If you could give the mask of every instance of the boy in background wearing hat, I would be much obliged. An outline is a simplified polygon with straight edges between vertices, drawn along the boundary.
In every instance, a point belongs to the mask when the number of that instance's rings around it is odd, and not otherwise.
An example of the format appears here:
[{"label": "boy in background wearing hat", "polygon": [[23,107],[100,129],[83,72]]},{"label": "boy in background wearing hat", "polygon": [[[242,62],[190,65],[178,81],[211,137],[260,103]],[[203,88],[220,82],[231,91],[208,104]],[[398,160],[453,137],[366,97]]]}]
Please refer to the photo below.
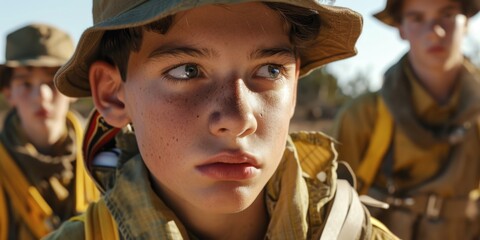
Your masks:
[{"label": "boy in background wearing hat", "polygon": [[53,77],[58,68],[68,60],[74,50],[73,41],[66,33],[52,26],[41,24],[32,24],[16,30],[7,36],[6,51],[6,62],[0,66],[0,86],[4,97],[13,108],[6,117],[0,139],[0,240],[13,239],[38,239],[58,227],[60,223],[85,210],[89,203],[98,199],[99,193],[85,171],[79,147],[83,133],[79,119],[68,109],[72,99],[61,94],[53,85]]},{"label": "boy in background wearing hat", "polygon": [[338,116],[334,133],[339,142],[339,160],[346,161],[352,166],[359,180],[359,191],[383,200],[390,204],[390,209],[372,213],[402,239],[478,239],[480,235],[479,197],[480,185],[480,71],[462,54],[461,45],[467,31],[468,19],[478,12],[480,5],[479,0],[388,0],[385,10],[376,15],[379,20],[398,29],[401,37],[409,42],[411,48],[400,60],[385,73],[383,86],[379,92],[366,94],[348,104]]},{"label": "boy in background wearing hat", "polygon": [[56,86],[68,96],[92,96],[98,113],[93,113],[88,126],[84,149],[88,168],[95,170],[97,156],[115,145],[121,150],[114,183],[106,187],[104,196],[83,215],[68,222],[48,239],[240,239],[391,239],[395,238],[364,210],[354,190],[345,181],[336,179],[336,156],[331,139],[319,133],[299,133],[288,136],[288,125],[294,111],[298,78],[323,64],[354,55],[354,44],[361,31],[361,17],[350,10],[328,6],[312,0],[279,1],[274,3],[235,1],[194,1],[153,1],[137,2],[104,0],[93,2],[94,26],[85,31],[73,57],[56,75]]}]

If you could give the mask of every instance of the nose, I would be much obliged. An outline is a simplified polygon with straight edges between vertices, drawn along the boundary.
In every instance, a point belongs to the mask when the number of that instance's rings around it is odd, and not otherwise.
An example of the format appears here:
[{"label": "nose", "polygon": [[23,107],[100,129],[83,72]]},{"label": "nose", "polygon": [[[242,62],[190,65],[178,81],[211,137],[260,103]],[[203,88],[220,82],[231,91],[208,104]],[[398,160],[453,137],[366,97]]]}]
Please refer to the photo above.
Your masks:
[{"label": "nose", "polygon": [[51,87],[44,83],[42,83],[35,88],[35,91],[33,91],[34,97],[37,101],[41,102],[45,100],[50,100],[53,96],[53,91]]},{"label": "nose", "polygon": [[209,129],[212,134],[219,137],[224,137],[241,138],[253,134],[257,129],[257,120],[254,113],[255,105],[257,100],[254,93],[251,92],[245,84],[243,80],[239,79],[234,82],[235,83],[230,82],[230,86],[224,88],[218,92],[218,97],[215,107],[209,117]]}]

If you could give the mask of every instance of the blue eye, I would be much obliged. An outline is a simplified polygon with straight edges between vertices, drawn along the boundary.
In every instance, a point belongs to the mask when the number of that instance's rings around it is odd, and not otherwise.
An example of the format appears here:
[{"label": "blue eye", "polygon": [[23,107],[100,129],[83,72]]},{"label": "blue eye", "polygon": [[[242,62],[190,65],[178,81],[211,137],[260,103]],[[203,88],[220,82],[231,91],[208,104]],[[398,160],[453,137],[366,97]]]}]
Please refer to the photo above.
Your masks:
[{"label": "blue eye", "polygon": [[197,64],[184,64],[182,65],[174,68],[170,70],[169,70],[167,74],[172,77],[178,79],[190,79],[195,78],[200,76],[200,72]]},{"label": "blue eye", "polygon": [[265,65],[259,68],[256,74],[257,76],[265,78],[277,79],[280,75],[282,72],[282,67],[278,65],[268,64],[269,65]]}]

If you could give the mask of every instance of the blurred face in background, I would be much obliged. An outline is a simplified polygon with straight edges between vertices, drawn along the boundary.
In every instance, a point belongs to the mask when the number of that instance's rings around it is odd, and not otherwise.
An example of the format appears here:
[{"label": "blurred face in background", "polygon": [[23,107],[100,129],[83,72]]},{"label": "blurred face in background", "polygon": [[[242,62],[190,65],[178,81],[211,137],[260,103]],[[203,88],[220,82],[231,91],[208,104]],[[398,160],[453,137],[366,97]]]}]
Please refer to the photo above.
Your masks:
[{"label": "blurred face in background", "polygon": [[21,121],[21,124],[27,134],[33,136],[41,134],[47,138],[46,142],[52,144],[58,139],[47,139],[54,133],[58,133],[64,131],[66,124],[66,116],[69,107],[70,99],[60,93],[55,87],[53,83],[53,78],[55,73],[58,68],[34,67],[17,67],[12,69],[11,81],[9,86],[4,90],[4,94],[11,106],[15,108]]},{"label": "blurred face in background", "polygon": [[461,46],[467,30],[467,18],[462,12],[462,7],[459,2],[448,0],[404,0],[401,15],[401,21],[398,26],[402,39],[407,40],[410,45],[409,57],[413,65],[418,65],[429,68],[440,68],[445,70],[462,63],[463,57]]}]

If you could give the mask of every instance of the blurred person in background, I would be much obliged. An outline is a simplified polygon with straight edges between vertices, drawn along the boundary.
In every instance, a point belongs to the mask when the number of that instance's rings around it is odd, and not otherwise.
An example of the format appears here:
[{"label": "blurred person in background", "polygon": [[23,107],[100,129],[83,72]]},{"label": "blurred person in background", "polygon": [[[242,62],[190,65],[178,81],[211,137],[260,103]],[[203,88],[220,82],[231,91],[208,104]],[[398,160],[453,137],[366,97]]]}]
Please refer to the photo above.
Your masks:
[{"label": "blurred person in background", "polygon": [[5,63],[0,66],[0,86],[3,96],[12,108],[7,115],[0,136],[0,240],[13,239],[38,239],[56,228],[60,223],[85,210],[89,202],[96,200],[99,194],[94,184],[84,170],[80,147],[82,134],[82,125],[77,115],[68,110],[73,99],[62,95],[53,84],[53,77],[58,68],[65,63],[73,53],[74,45],[69,35],[60,29],[44,24],[31,24],[14,31],[7,36]]},{"label": "blurred person in background", "polygon": [[401,38],[409,42],[410,50],[385,73],[383,86],[378,92],[365,94],[347,104],[337,117],[333,133],[339,142],[339,160],[348,162],[357,174],[359,191],[391,204],[389,209],[373,211],[372,215],[382,221],[396,234],[403,239],[476,239],[480,238],[479,203],[480,163],[480,71],[462,53],[462,43],[466,34],[469,19],[479,11],[480,0],[388,0],[384,10],[375,15],[382,22],[398,29]]}]

